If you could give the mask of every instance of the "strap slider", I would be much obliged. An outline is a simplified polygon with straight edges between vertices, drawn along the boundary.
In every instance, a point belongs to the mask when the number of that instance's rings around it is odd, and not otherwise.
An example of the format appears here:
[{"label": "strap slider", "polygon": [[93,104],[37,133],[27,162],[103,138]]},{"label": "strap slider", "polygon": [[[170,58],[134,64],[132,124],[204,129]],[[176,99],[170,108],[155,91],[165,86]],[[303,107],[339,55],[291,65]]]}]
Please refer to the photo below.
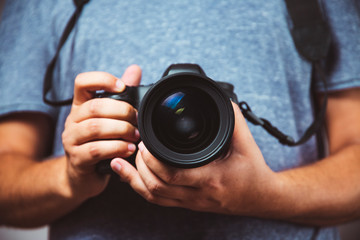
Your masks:
[{"label": "strap slider", "polygon": [[252,123],[252,124],[257,125],[263,126],[264,125],[264,121],[260,118],[255,115],[252,111],[248,104],[245,102],[243,101],[239,103],[239,106],[245,118]]}]

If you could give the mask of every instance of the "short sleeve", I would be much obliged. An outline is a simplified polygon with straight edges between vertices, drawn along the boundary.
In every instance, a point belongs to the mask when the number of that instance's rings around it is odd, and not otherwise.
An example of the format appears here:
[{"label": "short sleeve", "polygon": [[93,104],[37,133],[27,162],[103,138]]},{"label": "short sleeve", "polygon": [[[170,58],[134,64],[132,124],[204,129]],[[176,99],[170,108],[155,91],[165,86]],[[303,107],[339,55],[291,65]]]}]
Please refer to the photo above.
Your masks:
[{"label": "short sleeve", "polygon": [[[344,0],[340,1],[336,0],[328,0],[324,1],[327,18],[332,34],[333,43],[326,63],[328,90],[333,91],[350,88],[360,87],[360,1],[356,0]],[[319,82],[317,87],[319,91],[324,91],[323,85]]]},{"label": "short sleeve", "polygon": [[29,1],[7,1],[3,11],[2,18],[0,25],[0,115],[5,115],[13,112],[32,111],[42,112],[54,117],[56,113],[56,109],[49,106],[42,102],[42,97],[43,79],[47,66],[54,54],[58,40],[58,34],[54,34],[56,29],[52,16],[56,10],[56,6],[55,1],[27,0]]}]

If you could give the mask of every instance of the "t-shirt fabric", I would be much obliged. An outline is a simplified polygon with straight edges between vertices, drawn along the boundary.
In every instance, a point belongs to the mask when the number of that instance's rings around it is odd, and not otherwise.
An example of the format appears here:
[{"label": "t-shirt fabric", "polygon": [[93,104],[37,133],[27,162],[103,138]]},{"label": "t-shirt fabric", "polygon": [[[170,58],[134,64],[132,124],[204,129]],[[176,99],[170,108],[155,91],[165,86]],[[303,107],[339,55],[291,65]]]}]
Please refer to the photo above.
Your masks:
[{"label": "t-shirt fabric", "polygon": [[[288,17],[284,1],[236,0],[205,1],[201,0],[148,1],[144,0],[123,1],[109,0],[92,0],[84,8],[79,20],[62,50],[54,72],[51,96],[56,99],[67,99],[72,97],[74,79],[78,73],[90,71],[104,71],[120,77],[128,65],[137,64],[143,69],[142,84],[150,84],[159,80],[164,70],[172,63],[195,63],[200,65],[208,76],[214,80],[232,83],[239,100],[245,100],[257,115],[264,117],[279,129],[298,140],[313,120],[313,112],[310,89],[312,66],[300,56],[296,50],[289,31]],[[287,222],[191,211],[186,209],[161,207],[147,202],[139,196],[126,184],[113,177],[105,191],[97,197],[91,198],[74,211],[50,224],[50,239],[210,239],[310,239],[313,235],[320,239],[340,239],[335,228],[320,228],[316,235],[317,228]],[[2,116],[15,112],[32,111],[44,113],[52,117],[56,126],[52,155],[57,156],[64,154],[61,138],[65,120],[70,110],[69,106],[54,108],[42,102],[42,86],[46,68],[54,54],[65,25],[76,8],[71,0],[54,1],[29,0],[25,1],[7,1],[2,17],[0,33],[0,112]],[[329,92],[360,86],[360,31],[359,2],[350,0],[326,0],[323,5],[334,41],[328,58],[325,62]],[[308,164],[317,160],[317,147],[315,137],[299,147],[285,147],[262,129],[249,123],[249,127],[264,156],[266,162],[272,170],[279,171]],[[317,91],[324,91],[322,84],[317,84]]]}]

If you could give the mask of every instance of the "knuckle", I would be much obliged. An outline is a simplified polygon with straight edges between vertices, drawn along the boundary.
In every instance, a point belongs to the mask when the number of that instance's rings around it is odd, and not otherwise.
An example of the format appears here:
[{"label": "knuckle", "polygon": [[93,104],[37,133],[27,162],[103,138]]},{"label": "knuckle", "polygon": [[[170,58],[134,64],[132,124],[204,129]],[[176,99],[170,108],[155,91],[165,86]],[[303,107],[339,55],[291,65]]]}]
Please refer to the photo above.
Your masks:
[{"label": "knuckle", "polygon": [[159,193],[163,190],[163,186],[160,184],[156,182],[151,182],[150,184],[149,182],[148,189],[151,193],[157,194]]},{"label": "knuckle", "polygon": [[100,157],[101,155],[101,151],[98,145],[94,143],[90,143],[89,145],[89,149],[88,149],[90,156],[94,159],[96,159]]},{"label": "knuckle", "polygon": [[166,174],[164,178],[165,182],[169,183],[170,184],[175,184],[179,181],[180,177],[180,176],[179,172],[175,171],[173,172],[169,173],[171,174]]},{"label": "knuckle", "polygon": [[92,119],[90,120],[89,120],[87,128],[91,136],[97,138],[95,137],[99,137],[101,130],[101,126],[98,120],[96,119]]},{"label": "knuckle", "polygon": [[89,112],[91,116],[97,116],[99,113],[101,109],[101,105],[99,100],[97,99],[93,99],[89,101]]},{"label": "knuckle", "polygon": [[129,104],[122,104],[124,105],[122,109],[123,113],[124,116],[128,116],[128,117],[132,115],[134,111],[132,106]]},{"label": "knuckle", "polygon": [[209,179],[206,183],[207,188],[208,188],[212,191],[219,191],[217,190],[221,189],[221,184],[218,180],[214,179]]},{"label": "knuckle", "polygon": [[80,159],[76,153],[76,151],[73,151],[72,147],[71,149],[66,152],[67,157],[69,162],[72,166],[79,166],[81,162]]}]

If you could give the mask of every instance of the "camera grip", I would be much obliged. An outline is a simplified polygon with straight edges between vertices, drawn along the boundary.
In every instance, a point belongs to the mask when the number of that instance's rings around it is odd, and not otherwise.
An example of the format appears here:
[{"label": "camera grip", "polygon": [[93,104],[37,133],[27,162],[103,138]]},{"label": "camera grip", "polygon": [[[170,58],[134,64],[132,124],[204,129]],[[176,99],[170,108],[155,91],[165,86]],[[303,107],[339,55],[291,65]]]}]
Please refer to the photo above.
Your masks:
[{"label": "camera grip", "polygon": [[[112,160],[113,159],[105,159],[107,160],[102,160],[95,165],[95,170],[98,174],[102,175],[109,174],[113,175],[117,175],[111,168],[110,164]],[[134,166],[135,166],[135,162],[136,154],[137,151],[135,151],[135,153],[129,157],[124,159],[127,161]]]},{"label": "camera grip", "polygon": [[[124,91],[120,93],[102,92],[97,92],[94,97],[95,98],[110,98],[115,100],[124,101],[130,104],[135,108],[138,108],[139,104],[138,87],[132,86],[127,86]],[[110,164],[110,163],[112,159],[107,159],[101,161],[96,164],[95,169],[96,172],[101,175],[110,174],[115,174],[112,170]],[[135,154],[127,158],[125,159],[134,165]]]},{"label": "camera grip", "polygon": [[124,91],[119,93],[103,92],[96,92],[94,98],[110,98],[116,100],[124,101],[130,104],[134,107],[137,108],[139,103],[138,96],[138,87],[130,86],[126,86],[126,87]]},{"label": "camera grip", "polygon": [[231,101],[232,101],[237,104],[239,103],[238,100],[237,96],[234,91],[234,86],[231,84],[226,82],[216,81],[216,82],[224,91]]}]

